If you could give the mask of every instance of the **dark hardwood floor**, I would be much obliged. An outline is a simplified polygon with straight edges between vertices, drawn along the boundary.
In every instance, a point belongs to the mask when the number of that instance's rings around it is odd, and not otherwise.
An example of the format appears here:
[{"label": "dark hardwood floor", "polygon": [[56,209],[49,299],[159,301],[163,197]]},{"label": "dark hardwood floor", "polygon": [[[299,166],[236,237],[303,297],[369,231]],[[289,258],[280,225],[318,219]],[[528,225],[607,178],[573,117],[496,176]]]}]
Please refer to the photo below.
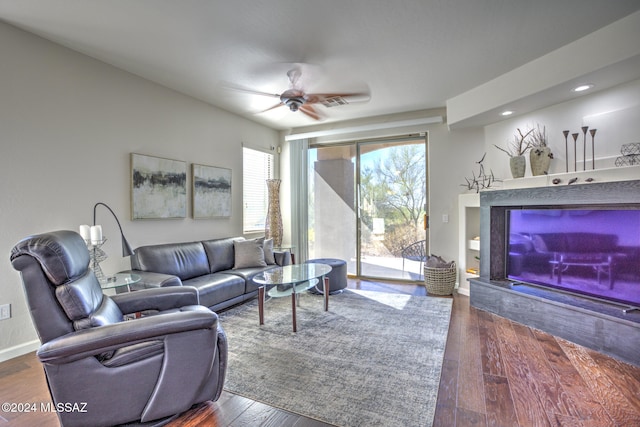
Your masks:
[{"label": "dark hardwood floor", "polygon": [[[470,307],[468,297],[455,295],[437,403],[434,426],[454,427],[475,426],[570,426],[575,427],[640,426],[640,369],[550,335]],[[172,427],[210,426],[215,427],[295,426],[300,427],[328,426],[323,423],[262,404],[224,391],[220,399],[190,410],[168,425]],[[50,401],[42,369],[34,353],[0,363],[0,402],[40,403]],[[58,426],[55,414],[39,412],[8,413],[0,411],[0,426]],[[349,280],[349,288],[426,295],[423,286],[353,280]]]}]

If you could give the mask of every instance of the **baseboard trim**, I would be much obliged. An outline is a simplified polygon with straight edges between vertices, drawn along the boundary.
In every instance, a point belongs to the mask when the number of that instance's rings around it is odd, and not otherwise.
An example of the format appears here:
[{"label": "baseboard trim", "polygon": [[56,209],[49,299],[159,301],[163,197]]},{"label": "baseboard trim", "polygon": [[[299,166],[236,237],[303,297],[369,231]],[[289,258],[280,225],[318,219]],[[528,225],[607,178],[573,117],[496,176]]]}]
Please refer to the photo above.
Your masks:
[{"label": "baseboard trim", "polygon": [[35,340],[1,350],[0,351],[0,363],[11,359],[28,353],[37,350],[40,346],[40,340]]},{"label": "baseboard trim", "polygon": [[469,296],[470,296],[470,289],[466,288],[458,288],[457,291],[457,293],[462,295]]}]

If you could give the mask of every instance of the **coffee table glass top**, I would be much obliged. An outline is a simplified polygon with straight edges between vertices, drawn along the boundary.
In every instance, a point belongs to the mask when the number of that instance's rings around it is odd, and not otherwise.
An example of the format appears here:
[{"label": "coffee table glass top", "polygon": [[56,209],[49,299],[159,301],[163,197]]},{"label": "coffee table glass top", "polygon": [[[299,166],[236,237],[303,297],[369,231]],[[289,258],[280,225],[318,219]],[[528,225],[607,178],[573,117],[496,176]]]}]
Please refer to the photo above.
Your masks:
[{"label": "coffee table glass top", "polygon": [[331,266],[324,264],[295,264],[282,267],[275,267],[264,272],[258,275],[253,278],[254,282],[271,288],[268,293],[270,297],[282,297],[301,292],[315,286],[318,282],[317,278],[326,275],[332,270]]}]

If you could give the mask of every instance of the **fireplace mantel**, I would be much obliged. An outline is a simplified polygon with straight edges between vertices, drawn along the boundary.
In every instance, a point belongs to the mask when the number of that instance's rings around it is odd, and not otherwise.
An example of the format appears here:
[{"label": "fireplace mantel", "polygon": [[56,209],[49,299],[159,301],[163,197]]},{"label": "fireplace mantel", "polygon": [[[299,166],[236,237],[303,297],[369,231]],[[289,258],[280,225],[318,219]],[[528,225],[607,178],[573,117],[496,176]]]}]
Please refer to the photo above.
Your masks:
[{"label": "fireplace mantel", "polygon": [[624,180],[618,181],[536,187],[480,192],[480,277],[470,280],[471,306],[482,309],[544,331],[635,365],[640,366],[640,311],[623,312],[624,308],[617,304],[552,290],[512,282],[505,278],[506,246],[505,209],[515,206],[548,206],[622,204],[640,204],[640,180]]},{"label": "fireplace mantel", "polygon": [[640,164],[634,166],[630,166],[581,171],[583,170],[537,176],[530,176],[522,178],[503,180],[502,189],[534,188],[539,187],[560,187],[568,185],[568,183],[574,181],[573,185],[578,184],[584,184],[590,182],[613,182],[635,180],[640,178]]}]

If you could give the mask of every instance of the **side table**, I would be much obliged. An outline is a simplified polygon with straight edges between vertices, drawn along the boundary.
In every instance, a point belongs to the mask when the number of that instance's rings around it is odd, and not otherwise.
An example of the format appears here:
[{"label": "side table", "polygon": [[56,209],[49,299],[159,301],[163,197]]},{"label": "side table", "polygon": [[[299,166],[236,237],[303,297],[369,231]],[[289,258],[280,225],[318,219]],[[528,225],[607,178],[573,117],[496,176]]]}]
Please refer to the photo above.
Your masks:
[{"label": "side table", "polygon": [[138,282],[141,280],[141,276],[137,274],[121,273],[117,273],[113,275],[106,277],[102,280],[99,281],[100,285],[103,290],[114,289],[125,286],[127,287],[127,291],[130,292],[131,290],[130,285]]}]

